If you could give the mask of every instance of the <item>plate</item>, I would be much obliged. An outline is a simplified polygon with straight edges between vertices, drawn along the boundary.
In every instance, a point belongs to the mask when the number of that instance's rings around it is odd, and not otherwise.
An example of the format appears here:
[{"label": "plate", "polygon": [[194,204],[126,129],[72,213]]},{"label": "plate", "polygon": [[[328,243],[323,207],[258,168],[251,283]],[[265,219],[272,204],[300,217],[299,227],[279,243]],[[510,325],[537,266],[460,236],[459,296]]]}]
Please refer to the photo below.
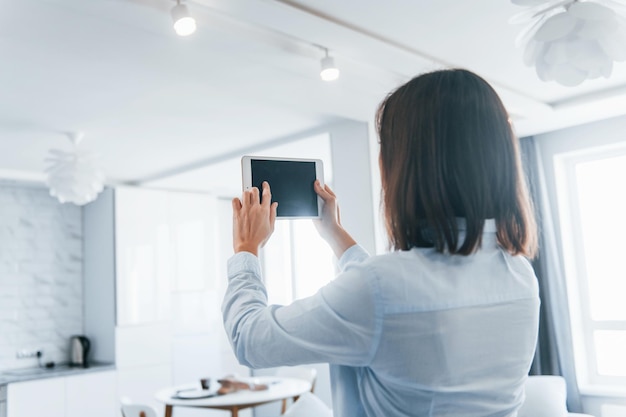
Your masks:
[{"label": "plate", "polygon": [[177,399],[196,399],[207,398],[212,397],[217,395],[217,390],[188,389],[190,390],[181,390],[177,392],[171,397]]}]

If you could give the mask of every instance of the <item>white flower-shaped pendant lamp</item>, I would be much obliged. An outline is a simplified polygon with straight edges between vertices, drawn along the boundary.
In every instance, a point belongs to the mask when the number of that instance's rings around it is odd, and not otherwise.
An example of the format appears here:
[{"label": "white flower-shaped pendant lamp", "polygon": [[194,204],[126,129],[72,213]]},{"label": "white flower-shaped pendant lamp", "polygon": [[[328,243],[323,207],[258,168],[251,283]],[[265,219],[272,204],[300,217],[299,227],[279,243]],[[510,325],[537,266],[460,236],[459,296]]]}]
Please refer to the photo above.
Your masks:
[{"label": "white flower-shaped pendant lamp", "polygon": [[72,144],[72,150],[66,151],[52,148],[44,161],[48,164],[45,170],[47,177],[47,183],[51,196],[55,197],[62,203],[69,202],[78,205],[83,205],[95,200],[98,194],[103,190],[105,178],[104,173],[97,164],[98,158],[97,154],[81,149],[79,145],[84,136],[82,132],[67,134]]},{"label": "white flower-shaped pendant lamp", "polygon": [[526,28],[522,30],[516,42],[518,46],[525,44],[524,61],[526,65],[535,66],[538,77],[543,81],[555,81],[566,86],[576,86],[588,79],[603,77],[608,78],[612,72],[614,62],[626,61],[626,18],[617,12],[626,12],[626,7],[611,0],[584,1],[580,0],[512,0],[513,3],[530,8],[510,18],[509,23],[527,23]]}]

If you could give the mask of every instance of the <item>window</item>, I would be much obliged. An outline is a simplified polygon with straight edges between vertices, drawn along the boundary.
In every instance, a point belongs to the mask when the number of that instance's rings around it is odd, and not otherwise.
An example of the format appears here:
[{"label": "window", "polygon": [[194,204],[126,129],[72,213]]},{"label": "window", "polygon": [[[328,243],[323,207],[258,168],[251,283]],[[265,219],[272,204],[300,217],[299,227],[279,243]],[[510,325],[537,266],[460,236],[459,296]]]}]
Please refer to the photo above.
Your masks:
[{"label": "window", "polygon": [[294,300],[312,295],[320,288],[334,278],[335,272],[332,250],[322,239],[317,232],[311,220],[278,220],[276,224],[275,231],[270,243],[265,247],[261,255],[268,294],[269,304],[289,304]]},{"label": "window", "polygon": [[555,160],[557,171],[557,184],[561,230],[573,333],[577,370],[581,386],[626,384],[626,175],[626,149],[611,148],[558,156]]}]

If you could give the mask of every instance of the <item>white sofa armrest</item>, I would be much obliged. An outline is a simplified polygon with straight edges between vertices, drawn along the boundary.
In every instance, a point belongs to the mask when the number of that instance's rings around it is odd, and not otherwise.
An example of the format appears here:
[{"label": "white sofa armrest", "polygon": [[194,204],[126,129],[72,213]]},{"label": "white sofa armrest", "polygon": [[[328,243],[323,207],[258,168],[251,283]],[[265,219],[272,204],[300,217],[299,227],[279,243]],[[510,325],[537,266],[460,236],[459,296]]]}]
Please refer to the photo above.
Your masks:
[{"label": "white sofa armrest", "polygon": [[518,412],[518,417],[568,417],[568,413],[566,403],[566,386],[565,381],[562,377],[556,376],[531,376],[526,380],[525,389],[526,399]]},{"label": "white sofa armrest", "polygon": [[551,376],[543,375],[541,376],[529,376],[526,381],[525,388],[526,398],[518,412],[518,417],[594,417],[588,414],[572,413],[568,412],[566,403],[567,397],[567,389],[565,379],[560,376]]}]

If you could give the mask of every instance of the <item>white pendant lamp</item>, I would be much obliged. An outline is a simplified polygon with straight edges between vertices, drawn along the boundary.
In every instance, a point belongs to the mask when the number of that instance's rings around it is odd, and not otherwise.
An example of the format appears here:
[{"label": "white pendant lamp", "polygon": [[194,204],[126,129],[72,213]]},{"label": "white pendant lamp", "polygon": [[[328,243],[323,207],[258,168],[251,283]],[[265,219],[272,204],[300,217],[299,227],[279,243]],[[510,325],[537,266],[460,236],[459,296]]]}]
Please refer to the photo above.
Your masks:
[{"label": "white pendant lamp", "polygon": [[587,80],[601,77],[609,78],[612,72],[614,62],[626,61],[626,18],[621,14],[626,8],[620,10],[619,4],[609,0],[582,1],[578,0],[510,0],[516,4],[528,8],[510,19],[510,23],[527,23],[526,27],[517,38],[518,46],[525,45],[524,58],[525,65],[534,66],[539,78],[543,81],[555,81],[565,86],[576,86]]},{"label": "white pendant lamp", "polygon": [[173,26],[176,33],[180,36],[188,36],[192,34],[196,31],[196,21],[191,15],[187,6],[180,3],[180,0],[176,0],[176,5],[172,8],[171,12],[172,18],[174,22]]},{"label": "white pendant lamp", "polygon": [[102,171],[97,164],[98,156],[93,153],[86,151],[79,146],[84,134],[81,132],[67,134],[72,144],[72,149],[68,151],[56,149],[51,149],[48,155],[44,160],[48,165],[45,171],[47,175],[47,183],[51,196],[55,197],[62,203],[68,202],[78,205],[83,205],[95,200],[98,194],[103,190],[105,177]]}]

